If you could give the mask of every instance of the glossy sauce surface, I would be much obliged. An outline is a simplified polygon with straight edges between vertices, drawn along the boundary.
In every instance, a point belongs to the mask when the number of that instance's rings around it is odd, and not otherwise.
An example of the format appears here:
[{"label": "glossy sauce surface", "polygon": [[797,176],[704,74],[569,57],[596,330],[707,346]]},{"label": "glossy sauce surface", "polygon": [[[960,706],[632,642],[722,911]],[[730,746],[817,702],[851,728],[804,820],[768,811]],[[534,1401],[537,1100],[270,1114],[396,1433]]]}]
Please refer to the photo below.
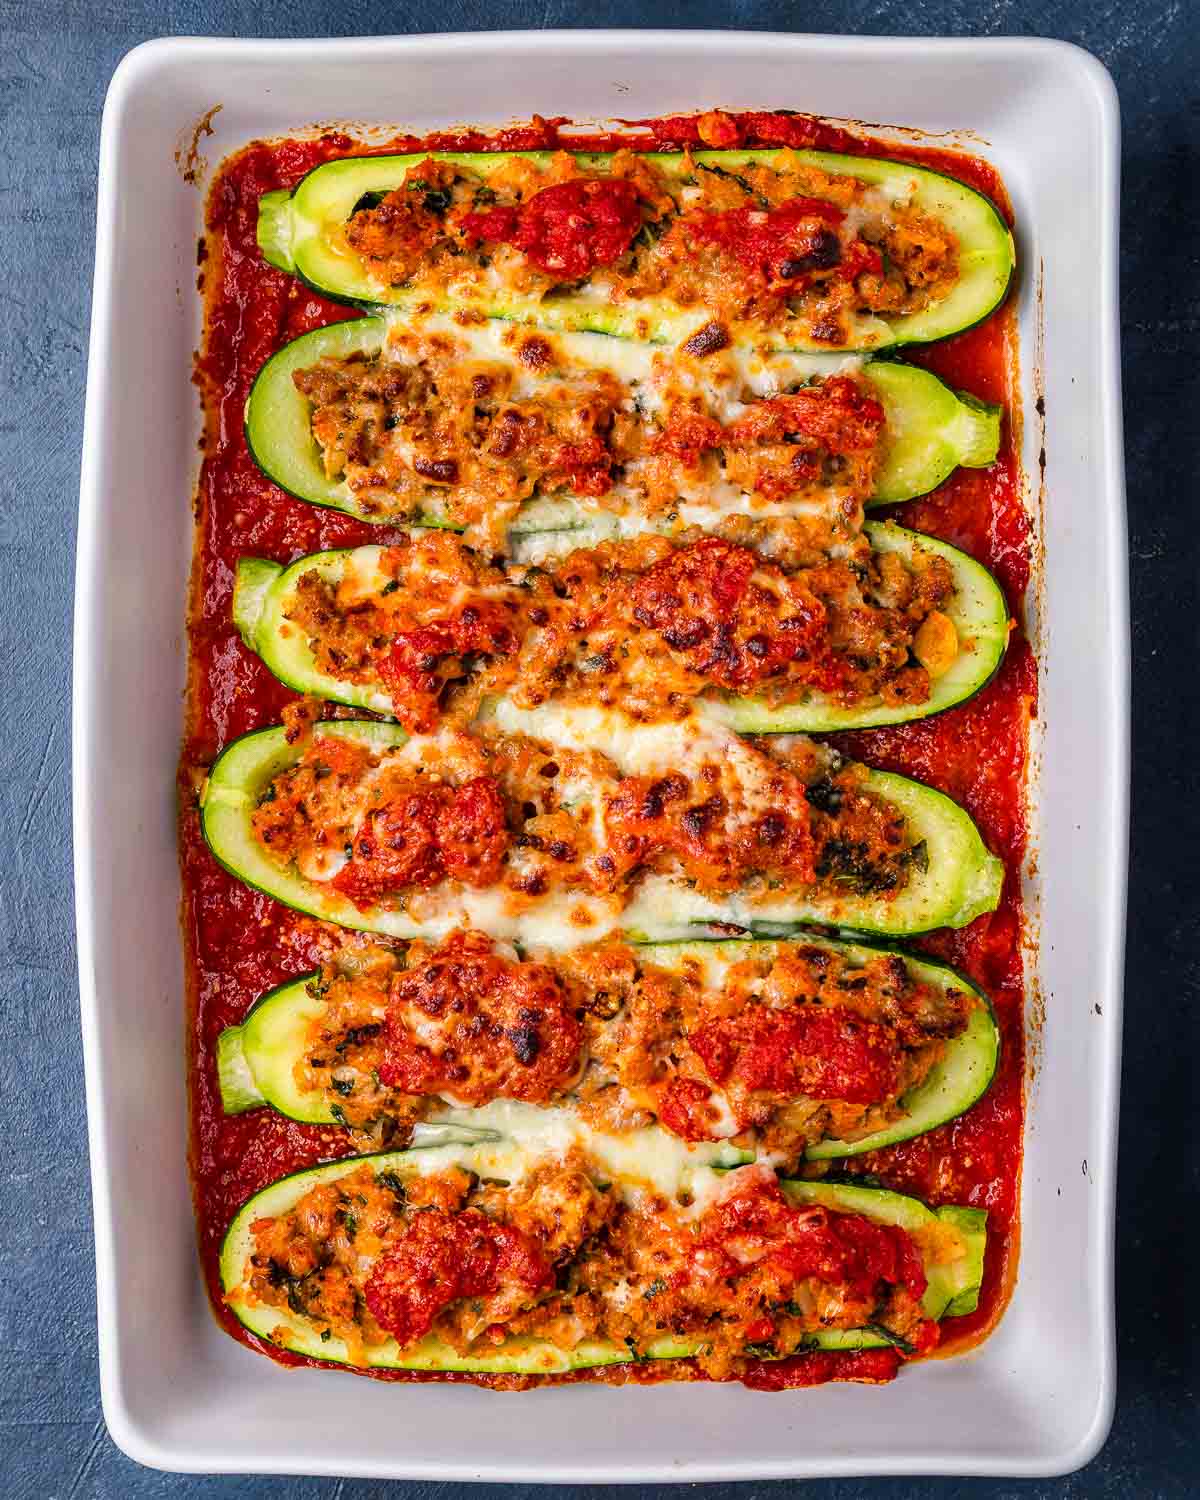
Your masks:
[{"label": "glossy sauce surface", "polygon": [[[218,1257],[225,1229],[246,1198],[281,1175],[348,1151],[341,1130],[299,1125],[267,1109],[229,1118],[222,1113],[215,1072],[215,1039],[266,990],[315,966],[337,941],[337,933],[240,884],[215,863],[200,834],[195,797],[204,771],[221,748],[239,735],[274,723],[293,696],[241,642],[229,618],[237,559],[254,554],[286,563],[314,550],[389,542],[401,534],[290,498],[261,474],[248,453],[241,417],[258,368],[283,344],[316,327],[359,314],[327,300],[261,259],[255,240],[258,200],[262,192],[295,185],[306,171],[329,159],[362,152],[350,137],[334,133],[312,140],[253,144],[224,162],[211,187],[198,280],[207,308],[207,333],[195,372],[207,411],[191,610],[189,703],[180,779],[184,928],[189,970],[191,1158],[202,1263],[217,1316],[233,1336],[285,1363],[304,1363],[252,1337],[220,1304]],[[966,1116],[919,1139],[848,1163],[933,1204],[966,1203],[989,1209],[988,1256],[979,1312],[945,1325],[943,1349],[953,1352],[996,1321],[1011,1288],[1017,1242],[1024,1068],[1020,871],[1026,843],[1024,792],[1028,720],[1036,711],[1037,666],[1018,625],[1000,673],[975,699],[932,720],[839,736],[841,746],[867,764],[902,771],[949,793],[965,805],[1008,870],[1002,906],[961,932],[932,934],[915,945],[954,963],[991,993],[1004,1038],[1000,1069],[991,1090]],[[987,163],[958,153],[890,146],[787,113],[629,123],[629,134],[560,136],[560,120],[488,136],[471,131],[395,137],[386,150],[573,148],[788,145],[900,158],[946,172],[989,194],[1006,211],[1004,188]],[[1011,421],[1006,419],[1000,459],[990,470],[960,470],[934,494],[892,509],[898,521],[961,546],[997,573],[1017,620],[1029,574],[1029,531]],[[906,356],[976,396],[1012,407],[1016,397],[1014,316],[1006,307],[973,330]],[[754,1368],[745,1381],[759,1389],[778,1389],[838,1378],[887,1379],[897,1365],[893,1350],[848,1354],[813,1353]],[[554,1377],[653,1382],[695,1373],[673,1362]],[[521,1378],[441,1376],[511,1387]],[[376,1378],[421,1379],[404,1371]]]}]

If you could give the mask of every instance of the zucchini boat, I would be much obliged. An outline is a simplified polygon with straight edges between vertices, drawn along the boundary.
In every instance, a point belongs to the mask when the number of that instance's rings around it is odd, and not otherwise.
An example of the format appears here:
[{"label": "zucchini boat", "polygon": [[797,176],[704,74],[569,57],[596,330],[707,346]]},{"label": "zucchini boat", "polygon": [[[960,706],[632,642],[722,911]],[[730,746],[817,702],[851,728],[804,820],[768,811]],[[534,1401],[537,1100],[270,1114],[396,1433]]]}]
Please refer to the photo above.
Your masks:
[{"label": "zucchini boat", "polygon": [[[911,936],[940,927],[961,927],[998,905],[1004,874],[1003,863],[990,853],[968,813],[945,794],[903,775],[871,769],[865,771],[865,790],[902,814],[921,861],[911,867],[909,883],[896,894],[814,895],[807,899],[790,896],[747,898],[737,892],[717,900],[694,887],[657,874],[641,880],[623,914],[623,926],[631,941],[681,941],[734,927],[760,937],[786,937],[798,927],[820,925],[885,936]],[[523,710],[503,698],[484,706],[480,717],[507,734],[529,735],[567,750],[600,749],[628,772],[650,763],[683,768],[702,752],[735,766],[746,750],[745,741],[704,717],[669,725],[641,725],[605,709],[548,706]]]},{"label": "zucchini boat", "polygon": [[[499,1342],[473,1337],[456,1349],[433,1329],[400,1342],[383,1323],[364,1341],[363,1312],[339,1326],[323,1302],[320,1277],[296,1276],[268,1257],[261,1237],[316,1189],[335,1221],[330,1233],[355,1237],[359,1203],[390,1202],[393,1221],[406,1227],[409,1199],[420,1199],[421,1182],[459,1170],[491,1185],[488,1203],[503,1210],[508,1194],[543,1156],[547,1144],[534,1135],[494,1142],[433,1145],[335,1161],[281,1179],[254,1195],[233,1219],[222,1246],[220,1269],[225,1302],[244,1327],[270,1344],[310,1359],[365,1368],[547,1375],[644,1359],[706,1358],[712,1347],[709,1335],[646,1332],[620,1340],[605,1335],[606,1324],[629,1325],[620,1308],[630,1300],[623,1289],[610,1287],[595,1299],[603,1309],[598,1331],[569,1347],[533,1333],[509,1335]],[[932,1210],[914,1197],[854,1184],[777,1180],[755,1167],[724,1175],[713,1153],[683,1152],[651,1129],[624,1139],[610,1156],[596,1140],[588,1168],[602,1195],[629,1204],[647,1179],[661,1192],[676,1231],[688,1236],[688,1226],[738,1190],[768,1196],[777,1212],[803,1223],[817,1207],[827,1216],[850,1216],[886,1245],[889,1235],[915,1248],[921,1267],[914,1316],[929,1323],[971,1312],[977,1306],[986,1244],[986,1211],[955,1206]],[[917,1352],[901,1335],[882,1323],[824,1328],[808,1313],[809,1332],[790,1336],[788,1353],[807,1348],[847,1350],[896,1346]],[[372,1297],[374,1270],[389,1254],[375,1235],[370,1249],[349,1274],[366,1282],[366,1303],[377,1311],[382,1299]],[[409,1309],[422,1293],[433,1307],[455,1312],[455,1290],[400,1283],[398,1297]],[[589,1239],[572,1249],[558,1278],[589,1274]],[[749,1358],[772,1357],[771,1345],[744,1339],[734,1353]],[[662,1294],[663,1281],[639,1282],[635,1307]],[[474,1210],[475,1235],[512,1234]],[[426,1239],[447,1225],[451,1215],[437,1208],[423,1227]],[[774,1315],[779,1320],[802,1315],[793,1304],[782,1304]],[[549,1289],[540,1296],[558,1306],[562,1299]]]},{"label": "zucchini boat", "polygon": [[[999,668],[1008,640],[1008,611],[1004,596],[994,577],[971,557],[945,542],[886,523],[866,523],[866,532],[876,553],[895,553],[910,565],[917,551],[942,557],[951,570],[955,592],[941,612],[954,627],[955,649],[951,661],[930,679],[929,696],[921,702],[889,703],[877,694],[849,707],[810,687],[792,703],[770,704],[762,699],[714,691],[702,701],[705,712],[740,733],[824,732],[899,723],[933,715],[965,701],[983,688]],[[232,616],[244,642],[282,683],[299,693],[387,715],[396,715],[398,706],[383,681],[353,681],[320,669],[306,633],[293,621],[300,579],[314,573],[333,590],[353,578],[363,596],[397,587],[380,569],[381,548],[371,546],[310,554],[285,567],[263,558],[243,557],[237,564]],[[563,553],[601,538],[594,532],[543,533],[539,542],[557,542]],[[552,549],[542,545],[536,551],[544,562]],[[517,561],[523,561],[530,549],[517,547]]]},{"label": "zucchini boat", "polygon": [[[823,152],[768,149],[639,154],[638,160],[659,178],[661,190],[675,200],[705,172],[744,183],[746,172],[762,168],[771,173],[810,169],[866,184],[876,211],[913,210],[948,230],[957,244],[957,275],[945,292],[917,311],[890,316],[856,312],[837,347],[874,350],[940,339],[970,327],[988,315],[1003,299],[1016,261],[1012,236],[993,202],[961,182],[932,170],[880,159]],[[396,286],[375,277],[347,239],[346,227],[355,212],[405,184],[409,171],[430,159],[457,170],[483,187],[500,171],[511,175],[520,158],[535,168],[549,167],[555,154],[549,152],[435,153],[347,158],[317,166],[290,192],[272,192],[260,199],[258,242],[270,263],[295,273],[321,294],[354,304],[410,306],[430,302],[431,288],[419,273]],[[472,266],[457,266],[431,293],[441,305],[467,305],[490,316],[528,322],[556,330],[583,330],[677,344],[709,316],[657,297],[610,299],[605,278],[592,275],[575,285],[566,278],[548,295],[520,290],[518,277],[507,286],[481,255]],[[771,333],[782,347],[825,347],[803,324],[793,320]],[[609,154],[574,153],[581,173],[607,175],[613,160]],[[441,188],[437,195],[443,214],[453,194]]]},{"label": "zucchini boat", "polygon": [[[331,1089],[303,1085],[305,1061],[313,1050],[315,1029],[328,1012],[317,972],[279,985],[256,1001],[243,1022],[223,1029],[217,1043],[217,1073],[224,1110],[232,1114],[266,1106],[302,1123],[326,1125],[345,1123],[346,1117]],[[943,996],[949,991],[967,992],[973,999],[963,1031],[945,1042],[942,1055],[916,1087],[899,1097],[900,1117],[880,1129],[851,1140],[825,1139],[810,1144],[804,1153],[810,1161],[853,1156],[918,1136],[965,1112],[984,1094],[993,1076],[999,1052],[999,1032],[985,993],[950,967],[892,949],[879,949],[812,936],[804,940],[805,950],[819,949],[860,970],[884,956],[901,963],[912,980]],[[729,969],[750,959],[771,960],[784,951],[784,944],[743,941],[648,945],[638,950],[637,960],[670,974],[689,966],[707,990],[720,992]],[[353,1073],[336,1091],[354,1088]],[[429,1123],[414,1128],[429,1130]]]},{"label": "zucchini boat", "polygon": [[[1004,865],[987,850],[969,814],[943,794],[900,775],[874,770],[864,773],[863,790],[903,818],[913,858],[906,863],[907,881],[899,891],[867,893],[813,888],[807,896],[765,891],[711,897],[677,877],[655,873],[638,878],[630,895],[590,896],[558,885],[514,905],[508,887],[496,885],[426,892],[418,921],[400,904],[358,903],[325,881],[312,880],[271,857],[255,835],[254,816],[273,779],[301,762],[305,750],[289,744],[282,727],[246,734],[226,748],[213,765],[201,799],[202,831],[216,859],[237,878],[294,908],[345,927],[401,938],[441,938],[458,927],[472,927],[525,944],[564,948],[623,927],[633,940],[675,940],[734,929],[763,936],[786,936],[798,926],[818,924],[889,935],[913,934],[944,926],[961,927],[998,904]],[[689,765],[698,748],[736,773],[740,759],[756,754],[726,730],[694,720],[672,725],[636,725],[601,710],[519,710],[503,700],[490,706],[488,723],[502,735],[531,737],[560,751],[603,752],[623,774],[648,766],[661,776],[666,768]],[[347,741],[378,755],[402,747],[410,737],[396,725],[332,720],[320,726],[321,737]],[[415,757],[440,767],[445,754],[439,740],[414,743]]]},{"label": "zucchini boat", "polygon": [[[949,388],[933,374],[913,365],[882,361],[860,364],[843,356],[764,353],[748,343],[724,350],[703,362],[706,376],[718,363],[725,378],[713,384],[714,401],[727,404],[730,382],[766,399],[816,378],[857,370],[885,411],[884,448],[870,504],[878,505],[912,499],[939,486],[957,466],[985,467],[995,460],[999,446],[1001,409]],[[363,503],[343,477],[328,476],[312,432],[310,403],[292,377],[324,360],[379,357],[388,340],[389,318],[377,316],[333,324],[300,336],[273,355],[259,371],[247,401],[244,423],[249,450],[260,468],[275,484],[300,499],[383,525],[405,519]],[[557,354],[574,365],[611,374],[644,401],[663,353],[647,345],[588,333],[558,335]],[[494,324],[462,325],[434,317],[419,326],[452,337],[467,359],[488,359],[521,369],[508,329]],[[528,502],[512,529],[518,534],[582,524],[622,491],[598,500],[558,495]],[[444,488],[430,484],[419,520],[426,525],[448,525]],[[680,506],[681,524],[705,524],[713,507],[698,503]],[[763,515],[789,514],[787,503],[761,508]]]}]

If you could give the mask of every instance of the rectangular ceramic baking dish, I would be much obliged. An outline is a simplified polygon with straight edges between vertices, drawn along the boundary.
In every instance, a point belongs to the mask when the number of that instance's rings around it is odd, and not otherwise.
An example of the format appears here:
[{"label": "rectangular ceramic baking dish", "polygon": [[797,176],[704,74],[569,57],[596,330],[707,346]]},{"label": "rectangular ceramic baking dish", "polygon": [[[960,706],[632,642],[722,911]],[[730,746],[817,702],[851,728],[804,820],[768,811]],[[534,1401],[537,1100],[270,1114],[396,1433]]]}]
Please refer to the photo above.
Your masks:
[{"label": "rectangular ceramic baking dish", "polygon": [[[1118,111],[1111,79],[1091,56],[1064,44],[1035,40],[918,40],[679,32],[547,32],[308,42],[169,40],[137,47],[116,70],[102,128],[95,291],[81,490],[75,639],[74,794],[77,922],[96,1235],[100,1363],[104,1411],[114,1440],[137,1461],[166,1469],[536,1482],[649,1482],[887,1473],[1043,1475],[1077,1468],[1099,1449],[1110,1423],[1114,1392],[1112,1253],[1128,785],[1127,576],[1117,331]],[[789,107],[834,117],[895,122],[986,154],[1004,173],[1017,213],[1026,473],[1042,552],[1028,608],[1042,664],[1029,895],[1043,941],[1031,960],[1031,1066],[1019,1286],[999,1330],[973,1355],[914,1367],[888,1388],[838,1386],[771,1396],[732,1385],[572,1386],[508,1396],[450,1384],[400,1387],[314,1371],[288,1372],[239,1346],[215,1326],[198,1273],[186,1154],[186,1095],[173,780],[181,729],[185,610],[200,413],[189,370],[200,327],[194,272],[203,196],[179,171],[198,118],[221,104],[199,146],[212,163],[248,140],[330,120],[403,125],[419,132],[450,123],[502,123],[530,112],[597,120],[723,107]]]}]

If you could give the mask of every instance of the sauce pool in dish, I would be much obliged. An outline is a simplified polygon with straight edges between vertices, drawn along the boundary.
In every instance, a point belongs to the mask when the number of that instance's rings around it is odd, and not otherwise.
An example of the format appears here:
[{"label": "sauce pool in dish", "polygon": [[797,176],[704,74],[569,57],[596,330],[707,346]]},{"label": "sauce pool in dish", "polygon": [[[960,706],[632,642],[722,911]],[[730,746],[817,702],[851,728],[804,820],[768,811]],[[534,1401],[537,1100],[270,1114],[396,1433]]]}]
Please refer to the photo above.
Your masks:
[{"label": "sauce pool in dish", "polygon": [[[222,1303],[218,1263],[222,1237],[244,1200],[275,1179],[353,1149],[342,1130],[300,1124],[270,1111],[225,1115],[213,1068],[216,1040],[264,991],[329,959],[338,933],[241,884],[215,863],[201,836],[195,805],[197,787],[218,751],[239,735],[275,724],[294,697],[242,643],[229,615],[236,564],[247,553],[286,562],[318,550],[400,542],[404,534],[293,500],[264,477],[247,450],[241,417],[253,378],[276,349],[303,333],[356,315],[263,261],[255,242],[259,195],[294,185],[310,168],[362,149],[349,135],[328,136],[252,144],[223,164],[212,185],[199,268],[208,321],[196,372],[207,410],[192,596],[188,717],[181,769],[181,848],[188,969],[192,1168],[202,1261],[216,1315],[232,1336],[286,1364],[308,1363],[252,1336]],[[960,1351],[992,1328],[1010,1295],[1016,1267],[1024,1073],[1021,869],[1026,847],[1025,785],[1029,720],[1036,715],[1036,663],[1018,624],[998,675],[977,697],[933,719],[837,736],[837,747],[868,766],[909,774],[949,794],[966,808],[1007,871],[1001,905],[961,930],[918,937],[913,947],[954,964],[991,994],[1002,1037],[1000,1068],[990,1090],[967,1114],[925,1135],[840,1165],[935,1206],[960,1203],[988,1210],[988,1248],[978,1310],[947,1325],[940,1352]],[[1012,418],[1016,400],[1015,317],[1007,306],[976,327],[932,346],[905,351],[907,359],[1007,410],[999,459],[989,470],[959,469],[933,494],[894,508],[895,520],[959,546],[996,574],[1016,612],[1029,580],[1030,541]],[[583,137],[546,120],[493,136],[471,131],[395,139],[388,151],[529,149],[562,145],[582,149],[789,145],[901,159],[954,176],[1007,207],[1003,183],[986,162],[958,153],[895,146],[785,113],[715,114],[631,124],[627,132]],[[812,1351],[752,1366],[743,1379],[757,1389],[783,1389],[834,1379],[889,1379],[897,1361],[891,1349],[848,1352]],[[625,1365],[549,1378],[649,1381],[703,1373],[673,1365]],[[529,1377],[440,1373],[434,1376],[512,1388]],[[422,1373],[391,1371],[376,1378],[422,1379]]]}]

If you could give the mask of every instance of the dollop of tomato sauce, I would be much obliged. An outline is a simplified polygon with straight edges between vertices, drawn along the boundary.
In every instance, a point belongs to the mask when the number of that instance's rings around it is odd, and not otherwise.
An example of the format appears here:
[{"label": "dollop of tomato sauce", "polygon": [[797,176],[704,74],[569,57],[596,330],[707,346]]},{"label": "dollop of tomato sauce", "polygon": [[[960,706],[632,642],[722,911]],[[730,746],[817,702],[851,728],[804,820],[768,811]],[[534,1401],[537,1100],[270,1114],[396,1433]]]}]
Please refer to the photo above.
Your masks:
[{"label": "dollop of tomato sauce", "polygon": [[498,880],[509,841],[503,797],[494,778],[481,776],[456,789],[443,785],[406,791],[367,816],[351,847],[349,861],[333,879],[332,886],[362,907],[368,907],[390,892],[407,886],[428,887],[449,879],[486,887]]},{"label": "dollop of tomato sauce", "polygon": [[696,243],[714,245],[733,257],[745,269],[773,285],[799,284],[814,273],[836,269],[839,277],[852,280],[867,269],[879,273],[883,263],[878,251],[866,246],[844,259],[839,240],[833,229],[846,215],[830,202],[800,196],[768,211],[751,205],[699,216],[688,231]]},{"label": "dollop of tomato sauce", "polygon": [[433,1207],[411,1216],[403,1241],[379,1256],[363,1290],[366,1302],[376,1321],[403,1345],[426,1335],[439,1313],[459,1298],[487,1297],[510,1285],[530,1294],[554,1286],[553,1269],[528,1238],[510,1226],[495,1223],[476,1208],[453,1213]]},{"label": "dollop of tomato sauce", "polygon": [[388,1013],[386,1043],[378,1074],[384,1083],[414,1095],[448,1091],[465,1105],[483,1105],[500,1096],[547,1104],[579,1072],[583,1032],[570,994],[550,966],[501,957],[475,934],[465,934],[440,947],[428,961],[411,963],[392,983]]},{"label": "dollop of tomato sauce", "polygon": [[745,415],[735,421],[723,434],[724,440],[733,444],[787,441],[788,434],[798,432],[814,439],[832,454],[841,455],[874,449],[886,415],[881,404],[863,392],[855,382],[843,376],[831,376],[818,388],[802,389],[790,395],[769,398],[754,402]]},{"label": "dollop of tomato sauce", "polygon": [[712,1020],[689,1036],[688,1041],[714,1082],[723,1085],[734,1080],[747,1090],[766,1090],[778,1094],[870,1104],[884,1099],[895,1090],[899,1069],[899,1047],[894,1035],[885,1026],[840,1010],[808,1006],[786,1011],[767,1007],[754,1008],[735,1018]]},{"label": "dollop of tomato sauce", "polygon": [[413,734],[428,733],[437,728],[438,698],[444,680],[436,671],[440,659],[449,655],[461,656],[475,651],[498,657],[515,653],[519,644],[503,609],[485,599],[465,604],[451,615],[414,629],[397,633],[379,664],[380,679],[392,694],[397,719]]},{"label": "dollop of tomato sauce", "polygon": [[[211,186],[198,264],[207,322],[194,377],[204,396],[207,419],[196,507],[198,529],[189,620],[190,664],[186,731],[180,773],[180,841],[190,1034],[191,1161],[201,1257],[215,1311],[232,1336],[288,1365],[311,1363],[262,1342],[239,1325],[221,1302],[218,1253],[227,1225],[249,1196],[288,1172],[350,1153],[347,1135],[337,1128],[300,1125],[270,1110],[224,1116],[216,1080],[215,1041],[264,991],[315,967],[338,945],[337,933],[245,886],[216,865],[200,834],[195,802],[202,769],[236,736],[275,723],[293,696],[241,642],[229,615],[237,560],[251,554],[287,563],[316,550],[396,542],[402,533],[292,499],[261,474],[247,448],[242,419],[250,386],[265,360],[289,340],[320,326],[357,316],[357,310],[329,301],[264,261],[256,244],[258,201],[263,192],[293,187],[307,171],[335,157],[408,151],[792,146],[898,159],[945,172],[989,195],[1012,222],[1004,186],[990,164],[964,153],[886,142],[784,110],[626,121],[612,131],[584,133],[552,118],[491,134],[473,128],[395,137],[370,149],[343,132],[251,145],[224,161]],[[917,1140],[854,1161],[890,1186],[919,1193],[932,1203],[969,1202],[990,1210],[988,1259],[978,1313],[945,1326],[943,1347],[955,1348],[991,1325],[1007,1299],[1016,1246],[1024,1076],[1020,869],[1025,849],[1024,783],[1027,722],[1036,711],[1037,668],[1018,625],[1006,661],[992,684],[972,701],[930,721],[841,737],[841,745],[863,761],[904,771],[949,791],[967,806],[1008,871],[1002,905],[961,932],[931,934],[919,946],[954,962],[992,994],[1004,1039],[1000,1070],[989,1093],[968,1115]],[[1017,618],[1029,574],[1029,534],[1011,425],[1006,421],[1000,460],[989,470],[960,470],[932,495],[896,508],[896,519],[959,544],[997,574]],[[1014,318],[1003,310],[975,329],[907,357],[985,400],[1015,400]],[[752,1365],[742,1379],[756,1390],[782,1390],[836,1380],[887,1381],[896,1372],[898,1355],[889,1350],[819,1351]],[[600,1378],[645,1385],[669,1378],[708,1378],[688,1361],[633,1364],[551,1377],[489,1376],[444,1372],[434,1378],[509,1387]],[[406,1383],[431,1378],[422,1372],[386,1371],[371,1376]]]},{"label": "dollop of tomato sauce", "polygon": [[519,207],[503,206],[463,217],[463,228],[474,241],[512,243],[535,265],[560,280],[580,279],[596,268],[613,264],[629,246],[641,225],[638,191],[631,182],[621,179],[580,179],[557,184],[537,192]]},{"label": "dollop of tomato sauce", "polygon": [[810,1277],[846,1286],[859,1295],[870,1295],[880,1283],[905,1287],[916,1300],[924,1295],[927,1284],[922,1258],[911,1236],[898,1226],[875,1223],[860,1215],[790,1201],[775,1181],[763,1181],[729,1196],[705,1215],[693,1261],[705,1274],[722,1279],[735,1279],[757,1264],[766,1263],[779,1275],[795,1283]]},{"label": "dollop of tomato sauce", "polygon": [[684,1140],[695,1142],[718,1138],[719,1113],[712,1103],[713,1091],[700,1080],[686,1077],[675,1077],[668,1082],[659,1094],[657,1102],[658,1121],[663,1127]]},{"label": "dollop of tomato sauce", "polygon": [[783,607],[777,594],[748,598],[748,590],[759,559],[752,550],[716,537],[705,537],[656,563],[638,578],[630,590],[631,613],[639,625],[659,632],[671,649],[685,655],[697,672],[731,691],[745,692],[792,663],[802,667],[806,679],[821,690],[835,690],[844,679],[844,668],[830,647],[825,607],[815,596],[794,594]]}]

